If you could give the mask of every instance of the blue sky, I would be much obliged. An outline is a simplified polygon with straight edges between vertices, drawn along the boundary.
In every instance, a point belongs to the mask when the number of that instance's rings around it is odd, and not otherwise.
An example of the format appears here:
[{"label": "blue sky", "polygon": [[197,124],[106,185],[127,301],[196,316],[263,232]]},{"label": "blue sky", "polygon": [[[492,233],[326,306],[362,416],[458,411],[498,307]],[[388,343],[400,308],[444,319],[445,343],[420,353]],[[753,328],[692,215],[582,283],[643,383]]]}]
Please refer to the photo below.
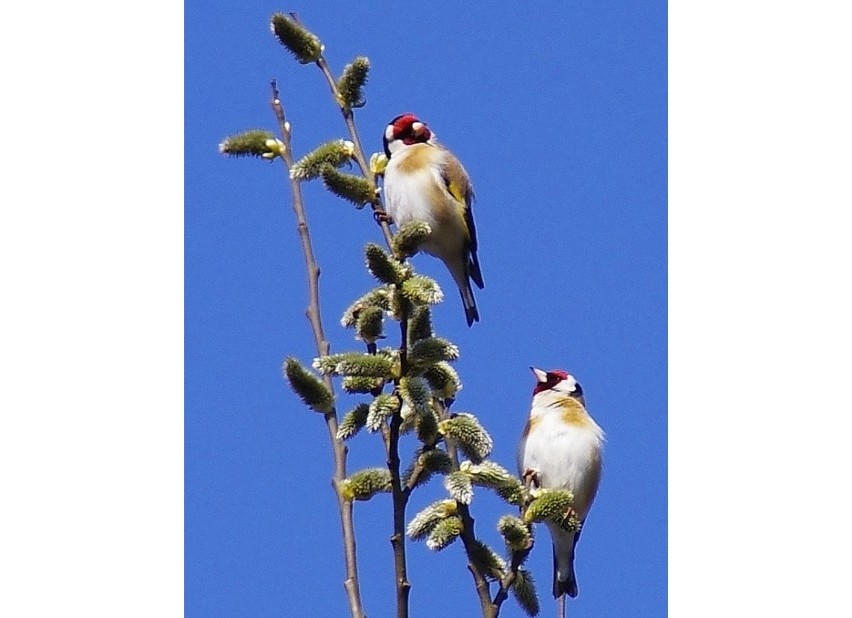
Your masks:
[{"label": "blue sky", "polygon": [[[334,15],[316,6],[209,7],[153,1],[144,8],[35,3],[10,5],[3,48],[10,95],[3,99],[7,148],[0,239],[3,292],[0,463],[4,472],[0,615],[63,615],[79,608],[92,616],[214,616],[345,615],[327,446],[318,420],[295,403],[277,372],[284,355],[313,356],[304,319],[304,279],[282,173],[257,162],[222,160],[215,145],[235,129],[272,125],[266,102],[268,78],[280,78],[303,151],[342,129],[312,68],[296,66],[266,34],[269,13],[294,8],[323,36],[336,71],[357,52],[371,56],[375,70],[359,125],[377,146],[385,122],[401,110],[416,111],[461,156],[476,182],[485,289],[479,297],[484,321],[468,331],[451,293],[436,317],[440,331],[462,345],[463,408],[476,412],[496,438],[495,459],[510,466],[532,385],[525,365],[561,366],[577,373],[609,438],[604,482],[581,545],[576,615],[662,615],[667,597],[672,615],[835,615],[849,607],[845,571],[835,566],[852,548],[846,512],[848,351],[852,345],[848,284],[852,96],[844,62],[851,54],[845,16],[831,2],[813,2],[807,7],[721,1],[710,11],[693,3],[669,1],[667,137],[657,112],[663,75],[661,20],[638,9],[602,6],[465,12],[455,6],[419,7],[391,20],[387,6]],[[309,206],[323,272],[326,323],[336,350],[353,344],[333,326],[339,311],[369,280],[355,268],[363,243],[379,236],[368,217],[310,187]],[[461,615],[477,614],[457,546],[435,556],[416,544],[409,551],[415,612],[443,598]],[[379,503],[358,506],[359,552],[370,616],[386,615],[390,590],[387,508]],[[483,537],[503,508],[480,492],[473,507]],[[352,467],[379,462],[378,444],[359,439]],[[549,565],[540,549],[530,563],[546,589]],[[448,286],[440,264],[418,257],[417,266]],[[444,28],[457,36],[426,46],[419,41]],[[668,167],[667,219],[657,205]],[[441,492],[417,494],[415,508]]]},{"label": "blue sky", "polygon": [[[280,363],[289,354],[308,362],[316,355],[306,319],[305,270],[281,165],[223,158],[215,147],[226,136],[244,129],[275,126],[268,104],[270,78],[279,79],[297,154],[346,133],[317,67],[298,65],[268,32],[269,16],[277,10],[294,10],[325,43],[327,57],[336,74],[358,53],[372,62],[366,105],[355,117],[367,152],[380,151],[383,128],[396,115],[410,110],[420,116],[466,165],[478,196],[474,206],[486,289],[477,293],[482,321],[468,330],[457,294],[442,264],[427,256],[416,256],[414,266],[437,279],[447,296],[435,313],[436,329],[462,348],[456,367],[464,384],[455,409],[476,413],[495,439],[494,459],[513,470],[516,444],[529,409],[534,380],[528,365],[569,370],[583,383],[590,412],[607,432],[603,483],[578,550],[579,596],[573,616],[660,616],[666,605],[667,510],[666,493],[666,5],[661,2],[602,2],[487,10],[442,2],[405,10],[387,5],[324,7],[309,3],[209,7],[195,2],[186,5],[185,587],[187,616],[344,615],[338,517],[329,483],[332,458],[322,418],[305,410],[281,379]],[[320,266],[323,318],[333,350],[360,349],[338,322],[344,307],[372,285],[361,258],[365,242],[382,240],[368,212],[356,210],[312,183],[305,190],[308,214]],[[421,615],[437,602],[460,616],[477,615],[478,604],[459,544],[437,554],[414,542],[408,549],[412,615]],[[389,500],[383,497],[355,506],[363,596],[368,614],[382,616],[393,599]],[[509,508],[481,490],[471,505],[480,536],[501,548],[494,524]],[[551,613],[549,541],[543,529],[530,565],[539,583],[544,615]],[[351,442],[349,469],[383,464],[380,440],[365,434]],[[445,493],[435,480],[411,499],[410,515]],[[502,616],[524,615],[511,599]],[[343,398],[338,408],[345,410],[357,400]]]}]

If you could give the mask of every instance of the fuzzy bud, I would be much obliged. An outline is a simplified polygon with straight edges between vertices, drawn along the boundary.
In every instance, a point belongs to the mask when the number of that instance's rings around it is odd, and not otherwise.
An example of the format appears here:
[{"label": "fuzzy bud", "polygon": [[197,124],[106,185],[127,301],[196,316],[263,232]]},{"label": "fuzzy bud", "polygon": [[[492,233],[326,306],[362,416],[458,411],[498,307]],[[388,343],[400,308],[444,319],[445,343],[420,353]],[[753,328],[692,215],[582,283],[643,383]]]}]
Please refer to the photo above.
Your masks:
[{"label": "fuzzy bud", "polygon": [[536,490],[533,499],[527,507],[524,517],[525,523],[548,521],[558,524],[566,530],[576,532],[579,528],[579,523],[571,508],[574,498],[573,494],[569,490],[548,488]]},{"label": "fuzzy bud", "polygon": [[305,64],[317,61],[322,55],[323,47],[318,37],[299,24],[293,19],[280,13],[275,13],[271,19],[271,29],[282,45],[290,51],[300,63]]},{"label": "fuzzy bud", "polygon": [[369,168],[371,173],[376,176],[384,174],[384,172],[388,163],[388,157],[383,153],[376,152],[371,155],[369,162]]},{"label": "fuzzy bud", "polygon": [[356,323],[356,338],[368,343],[374,343],[378,340],[384,338],[383,327],[384,310],[379,307],[373,306],[366,308],[359,313]]},{"label": "fuzzy bud", "polygon": [[343,353],[315,358],[313,364],[315,369],[326,375],[340,375],[388,379],[392,377],[392,362],[387,356],[376,354]]},{"label": "fuzzy bud", "polygon": [[387,493],[391,491],[391,477],[388,468],[368,468],[357,472],[341,482],[341,494],[344,500],[348,501],[357,500],[368,500],[378,493]]},{"label": "fuzzy bud", "polygon": [[469,476],[463,472],[459,471],[454,471],[447,475],[444,480],[444,485],[451,497],[458,501],[459,503],[469,505],[473,497],[473,487]]},{"label": "fuzzy bud", "polygon": [[386,360],[390,367],[391,374],[391,378],[395,379],[400,377],[401,367],[401,362],[399,350],[394,348],[386,347],[377,350],[376,354],[383,357]]},{"label": "fuzzy bud", "polygon": [[448,474],[452,468],[452,460],[446,452],[440,449],[436,448],[427,450],[418,456],[417,461],[423,467],[425,471],[431,475],[436,473],[443,474]]},{"label": "fuzzy bud", "polygon": [[480,424],[476,417],[470,414],[458,413],[451,418],[439,422],[439,431],[442,435],[454,439],[461,450],[466,455],[475,463],[479,463],[490,454],[493,447],[493,442],[490,436]]},{"label": "fuzzy bud", "polygon": [[434,336],[431,318],[431,309],[426,305],[420,305],[413,308],[409,316],[408,331],[409,346],[417,341]]},{"label": "fuzzy bud", "polygon": [[524,488],[521,482],[507,470],[493,461],[484,461],[475,464],[470,461],[461,462],[460,469],[469,475],[473,484],[493,490],[502,498],[511,504],[522,505]]},{"label": "fuzzy bud", "polygon": [[420,540],[426,537],[433,529],[438,522],[450,516],[454,516],[457,511],[457,504],[455,500],[441,500],[426,507],[415,516],[408,525],[406,529],[407,536],[412,540]]},{"label": "fuzzy bud", "polygon": [[267,139],[265,145],[269,151],[261,155],[265,159],[272,160],[283,155],[286,151],[286,146],[280,139]]},{"label": "fuzzy bud", "polygon": [[388,314],[395,320],[400,321],[404,315],[411,315],[415,307],[402,293],[401,288],[394,285],[391,293]]},{"label": "fuzzy bud", "polygon": [[379,287],[372,290],[359,298],[346,309],[341,319],[341,326],[348,328],[352,328],[356,326],[358,317],[362,311],[368,308],[377,307],[387,311],[390,301],[390,291],[385,287]]},{"label": "fuzzy bud", "polygon": [[444,399],[454,398],[462,388],[462,384],[458,375],[454,368],[445,362],[441,362],[426,369],[422,377],[426,379],[432,389],[435,396]]},{"label": "fuzzy bud", "polygon": [[490,547],[481,541],[477,540],[473,545],[470,552],[470,559],[478,566],[480,570],[488,580],[493,581],[501,579],[506,571],[506,562]]},{"label": "fuzzy bud", "polygon": [[416,433],[418,440],[425,444],[435,444],[438,440],[439,433],[438,430],[438,419],[431,406],[417,414],[415,423],[417,432]]},{"label": "fuzzy bud", "polygon": [[497,529],[503,537],[506,543],[507,547],[510,551],[523,551],[528,549],[532,546],[533,538],[529,528],[520,518],[510,515],[505,515],[497,522]]},{"label": "fuzzy bud", "polygon": [[376,397],[369,405],[369,413],[366,422],[367,431],[373,432],[377,431],[382,427],[386,420],[392,416],[399,410],[400,404],[399,398],[396,395],[382,394]]},{"label": "fuzzy bud", "polygon": [[422,373],[428,368],[437,364],[443,361],[453,361],[458,359],[459,355],[459,351],[458,347],[443,338],[432,337],[417,341],[411,347],[409,355],[409,359],[410,367],[413,373]]},{"label": "fuzzy bud", "polygon": [[328,190],[342,198],[352,202],[359,209],[371,202],[376,198],[376,188],[370,181],[360,176],[343,173],[330,166],[325,166],[321,172],[324,184]]},{"label": "fuzzy bud", "polygon": [[425,469],[430,472],[445,474],[449,473],[452,467],[452,461],[448,454],[444,451],[436,448],[428,450],[421,454],[418,459]]},{"label": "fuzzy bud", "polygon": [[339,93],[339,97],[338,101],[341,106],[348,109],[364,107],[366,101],[363,92],[363,87],[367,82],[370,65],[367,57],[359,56],[350,64],[346,65],[342,74],[337,83],[337,88]]},{"label": "fuzzy bud", "polygon": [[311,152],[304,156],[291,167],[290,174],[291,179],[306,180],[311,180],[320,176],[327,167],[337,168],[349,162],[354,154],[354,144],[349,141],[339,139],[324,143]]},{"label": "fuzzy bud", "polygon": [[355,435],[365,426],[369,410],[369,406],[365,403],[361,403],[345,414],[343,416],[340,422],[336,436],[337,440],[347,440],[351,438]]},{"label": "fuzzy bud", "polygon": [[260,158],[273,158],[281,154],[283,145],[271,132],[263,130],[250,130],[227,138],[218,145],[220,153],[235,157],[250,156]]},{"label": "fuzzy bud", "polygon": [[393,253],[403,259],[417,253],[421,244],[428,238],[432,231],[428,223],[420,220],[416,220],[405,224],[398,231],[393,240]]},{"label": "fuzzy bud", "polygon": [[402,282],[401,291],[402,295],[408,300],[416,305],[437,304],[443,301],[444,296],[442,291],[436,281],[428,277],[420,275],[415,275]]},{"label": "fuzzy bud", "polygon": [[384,379],[380,378],[375,378],[355,376],[346,376],[342,382],[342,387],[345,392],[352,394],[362,394],[371,393],[377,389],[381,389],[384,383]]},{"label": "fuzzy bud", "polygon": [[420,414],[431,410],[432,394],[427,382],[421,378],[415,377],[402,377],[399,382],[399,390],[403,399],[416,413]]},{"label": "fuzzy bud", "polygon": [[375,278],[381,282],[388,284],[398,284],[410,276],[410,268],[400,262],[389,255],[379,246],[373,243],[369,243],[365,248],[366,264],[369,271]]},{"label": "fuzzy bud", "polygon": [[324,383],[304,368],[296,359],[291,357],[286,360],[283,367],[284,373],[292,389],[308,407],[317,412],[328,413],[332,411],[334,404],[334,398],[331,392]]},{"label": "fuzzy bud", "polygon": [[519,569],[516,574],[511,590],[519,605],[528,616],[533,617],[538,616],[540,611],[540,606],[535,585],[535,582],[531,572],[526,569]]},{"label": "fuzzy bud", "polygon": [[461,533],[463,529],[462,521],[460,517],[454,515],[441,520],[433,527],[427,539],[426,544],[429,549],[433,551],[440,551],[455,541]]},{"label": "fuzzy bud", "polygon": [[417,487],[426,483],[437,473],[445,475],[451,472],[452,468],[452,463],[448,454],[443,450],[436,448],[429,448],[425,450],[419,449],[407,470],[406,469],[401,476],[403,485],[408,485],[414,472],[417,467],[421,468],[415,481],[412,487]]}]

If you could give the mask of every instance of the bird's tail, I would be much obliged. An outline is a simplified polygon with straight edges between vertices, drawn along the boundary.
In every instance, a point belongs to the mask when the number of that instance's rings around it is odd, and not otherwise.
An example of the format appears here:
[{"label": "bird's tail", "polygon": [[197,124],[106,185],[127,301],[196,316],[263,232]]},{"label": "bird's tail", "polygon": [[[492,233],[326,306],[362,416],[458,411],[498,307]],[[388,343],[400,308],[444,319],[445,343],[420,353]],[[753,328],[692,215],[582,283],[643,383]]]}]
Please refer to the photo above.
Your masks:
[{"label": "bird's tail", "polygon": [[470,271],[464,266],[464,262],[459,261],[457,262],[447,261],[446,263],[455,282],[459,290],[464,308],[468,327],[472,325],[474,322],[478,322],[480,318],[470,282]]},{"label": "bird's tail", "polygon": [[553,539],[553,596],[557,599],[566,594],[574,599],[578,594],[578,586],[574,566],[575,549],[581,533],[582,527],[573,534],[558,528],[554,525],[548,525]]},{"label": "bird's tail", "polygon": [[476,251],[471,251],[468,267],[468,272],[469,276],[480,289],[484,289],[484,283]]},{"label": "bird's tail", "polygon": [[473,323],[479,321],[479,315],[472,289],[468,281],[464,286],[459,288],[468,326],[472,326]]},{"label": "bird's tail", "polygon": [[567,579],[560,579],[557,564],[556,551],[554,547],[553,556],[553,596],[557,599],[565,594],[573,598],[578,596],[578,589],[574,567],[574,560],[572,554],[568,568]]}]

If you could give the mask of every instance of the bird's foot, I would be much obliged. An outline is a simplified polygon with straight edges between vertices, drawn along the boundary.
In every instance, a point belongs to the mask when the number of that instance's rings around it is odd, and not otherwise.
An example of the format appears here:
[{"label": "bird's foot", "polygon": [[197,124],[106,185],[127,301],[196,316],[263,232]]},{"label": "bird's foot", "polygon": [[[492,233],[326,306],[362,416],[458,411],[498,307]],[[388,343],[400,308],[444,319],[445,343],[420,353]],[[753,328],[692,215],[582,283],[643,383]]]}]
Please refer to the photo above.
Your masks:
[{"label": "bird's foot", "polygon": [[562,526],[569,531],[579,532],[582,523],[573,507],[568,506],[563,514]]},{"label": "bird's foot", "polygon": [[393,221],[392,217],[383,210],[379,209],[374,209],[373,216],[376,222],[380,224],[385,223],[391,224]]},{"label": "bird's foot", "polygon": [[531,469],[527,469],[524,473],[522,477],[524,484],[525,489],[526,489],[528,493],[531,489],[536,488],[540,486],[538,475],[538,471]]}]

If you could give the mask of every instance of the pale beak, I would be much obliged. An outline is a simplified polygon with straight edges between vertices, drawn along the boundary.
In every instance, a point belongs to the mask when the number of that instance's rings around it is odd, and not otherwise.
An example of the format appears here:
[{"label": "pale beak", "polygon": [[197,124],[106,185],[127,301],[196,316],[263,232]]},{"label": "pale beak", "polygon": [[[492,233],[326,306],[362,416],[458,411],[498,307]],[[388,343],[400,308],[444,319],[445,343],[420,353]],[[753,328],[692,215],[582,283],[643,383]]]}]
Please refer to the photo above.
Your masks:
[{"label": "pale beak", "polygon": [[426,125],[420,121],[412,123],[412,131],[414,135],[419,137],[423,132],[426,126]]},{"label": "pale beak", "polygon": [[547,373],[537,368],[530,366],[530,368],[536,377],[538,382],[545,383],[547,382]]}]

